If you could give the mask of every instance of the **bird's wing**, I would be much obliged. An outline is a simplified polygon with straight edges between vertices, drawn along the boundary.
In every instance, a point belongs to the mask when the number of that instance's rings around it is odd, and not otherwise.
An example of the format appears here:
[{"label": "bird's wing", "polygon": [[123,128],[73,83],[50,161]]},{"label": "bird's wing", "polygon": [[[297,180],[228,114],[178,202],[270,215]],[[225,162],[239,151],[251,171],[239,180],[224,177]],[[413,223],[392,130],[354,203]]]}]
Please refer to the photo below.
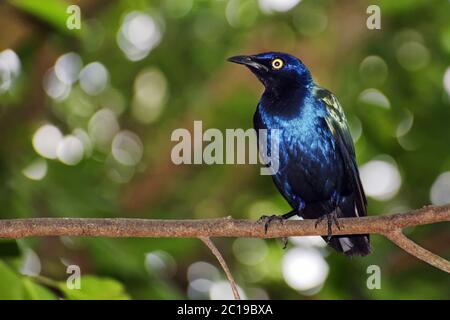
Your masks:
[{"label": "bird's wing", "polygon": [[344,162],[345,168],[355,195],[355,203],[358,216],[363,216],[367,215],[367,202],[359,174],[355,158],[355,151],[353,142],[347,122],[342,108],[336,97],[329,91],[320,87],[316,86],[313,94],[325,104],[327,113],[325,117],[325,120],[336,142],[337,147],[341,154]]}]

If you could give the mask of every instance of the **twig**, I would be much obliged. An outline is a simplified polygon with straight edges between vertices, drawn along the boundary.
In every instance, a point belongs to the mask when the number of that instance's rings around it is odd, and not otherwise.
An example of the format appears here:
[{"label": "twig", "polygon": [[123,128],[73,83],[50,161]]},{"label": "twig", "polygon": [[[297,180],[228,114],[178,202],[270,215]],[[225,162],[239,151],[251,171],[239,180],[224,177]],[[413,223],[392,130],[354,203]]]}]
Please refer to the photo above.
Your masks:
[{"label": "twig", "polygon": [[227,277],[231,287],[235,300],[240,300],[240,298],[237,286],[235,281],[223,257],[220,252],[214,244],[209,237],[199,237],[200,240],[203,241],[215,256],[219,262]]},{"label": "twig", "polygon": [[448,273],[450,273],[450,263],[443,258],[425,249],[414,242],[408,238],[403,234],[401,230],[397,230],[392,232],[384,234],[387,238],[405,251],[423,261],[431,265]]},{"label": "twig", "polygon": [[[0,220],[0,238],[21,238],[35,236],[79,236],[102,237],[190,237],[194,238],[211,237],[244,237],[277,238],[296,236],[327,235],[327,226],[321,223],[315,228],[315,220],[287,221],[283,224],[272,223],[266,235],[263,225],[253,221],[228,218],[218,219],[174,220],[130,219],[116,218],[112,219],[72,218],[36,218]],[[448,273],[450,269],[450,262],[442,258],[436,259],[436,256],[408,239],[399,236],[401,230],[407,227],[442,222],[450,221],[450,205],[443,206],[429,206],[406,213],[356,218],[347,218],[339,219],[340,229],[333,230],[333,235],[367,234],[366,233],[383,235],[409,253],[426,262]]]}]

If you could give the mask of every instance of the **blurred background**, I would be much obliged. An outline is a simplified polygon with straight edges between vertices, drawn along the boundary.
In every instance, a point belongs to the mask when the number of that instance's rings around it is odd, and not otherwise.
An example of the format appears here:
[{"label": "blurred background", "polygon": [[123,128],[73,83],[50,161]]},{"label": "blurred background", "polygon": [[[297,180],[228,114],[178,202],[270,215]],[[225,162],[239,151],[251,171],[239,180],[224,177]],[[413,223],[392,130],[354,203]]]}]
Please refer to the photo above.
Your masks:
[{"label": "blurred background", "polygon": [[[448,0],[355,1],[307,0],[196,0],[136,1],[84,0],[68,2],[61,0],[6,0],[0,6],[0,218],[55,217],[130,217],[167,219],[232,217],[256,219],[263,214],[282,214],[289,209],[269,177],[259,175],[260,165],[173,165],[170,159],[172,130],[179,128],[191,129],[195,120],[203,120],[203,128],[251,128],[253,113],[263,88],[249,71],[225,61],[231,55],[283,50],[299,57],[310,68],[316,82],[334,92],[345,109],[355,143],[362,179],[368,196],[370,215],[401,212],[429,204],[450,204],[450,5]],[[216,260],[198,239],[119,239],[55,237],[0,241],[0,298],[17,299],[54,298],[208,299],[231,298],[231,290]],[[380,236],[372,236],[373,254],[363,259],[349,259],[330,251],[319,237],[291,238],[285,251],[279,241],[256,239],[216,239],[246,299],[450,299],[450,278],[446,274],[410,256]],[[442,257],[450,258],[448,223],[407,229],[408,236]],[[68,265],[79,265],[82,275],[81,290],[69,290],[66,285]],[[381,9],[381,30],[369,30],[366,25],[368,5],[377,4]],[[81,7],[81,30],[71,30],[66,27],[69,3]],[[379,265],[381,272],[381,290],[369,290],[366,285],[369,265]]]}]

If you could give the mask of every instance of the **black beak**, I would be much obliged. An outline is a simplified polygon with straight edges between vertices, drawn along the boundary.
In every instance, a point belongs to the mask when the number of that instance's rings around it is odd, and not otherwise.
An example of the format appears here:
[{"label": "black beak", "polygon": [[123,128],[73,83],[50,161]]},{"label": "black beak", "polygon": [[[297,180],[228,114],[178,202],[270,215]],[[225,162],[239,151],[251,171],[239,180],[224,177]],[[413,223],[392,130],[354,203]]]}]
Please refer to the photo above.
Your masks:
[{"label": "black beak", "polygon": [[245,65],[251,68],[253,68],[259,70],[263,70],[268,71],[268,68],[262,64],[255,61],[254,57],[250,56],[247,56],[241,55],[239,56],[234,56],[227,59],[227,61],[239,64]]}]

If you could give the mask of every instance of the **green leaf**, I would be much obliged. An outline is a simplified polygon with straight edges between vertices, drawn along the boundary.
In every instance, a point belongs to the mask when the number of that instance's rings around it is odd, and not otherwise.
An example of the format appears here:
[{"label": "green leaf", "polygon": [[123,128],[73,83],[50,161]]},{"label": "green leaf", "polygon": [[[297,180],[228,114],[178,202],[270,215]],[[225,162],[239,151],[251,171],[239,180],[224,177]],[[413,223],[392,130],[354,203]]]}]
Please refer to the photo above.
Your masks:
[{"label": "green leaf", "polygon": [[64,293],[67,299],[74,300],[122,300],[129,299],[129,297],[126,293],[122,284],[115,280],[110,278],[100,278],[93,276],[84,276],[80,278],[81,289],[72,289],[68,288],[66,282],[60,282],[59,285],[60,290]]},{"label": "green leaf", "polygon": [[23,299],[24,294],[24,290],[22,282],[20,276],[12,270],[2,261],[0,261],[0,300],[14,300]]},{"label": "green leaf", "polygon": [[43,1],[29,0],[10,0],[10,3],[25,12],[55,27],[61,31],[68,33],[75,33],[79,30],[69,30],[66,25],[66,22],[69,15],[66,11],[69,4],[62,0],[47,0]]},{"label": "green leaf", "polygon": [[45,287],[35,283],[31,279],[27,278],[23,278],[23,280],[22,281],[25,293],[24,299],[35,300],[56,300],[57,296]]}]

